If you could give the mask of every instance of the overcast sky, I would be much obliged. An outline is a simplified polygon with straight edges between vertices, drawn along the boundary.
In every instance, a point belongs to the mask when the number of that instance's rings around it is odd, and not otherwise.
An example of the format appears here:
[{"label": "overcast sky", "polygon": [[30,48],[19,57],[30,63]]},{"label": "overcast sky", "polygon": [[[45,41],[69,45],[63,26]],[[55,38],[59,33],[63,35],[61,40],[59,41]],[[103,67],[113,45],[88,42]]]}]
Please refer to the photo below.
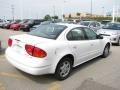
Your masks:
[{"label": "overcast sky", "polygon": [[[0,18],[3,18],[4,17],[8,19],[8,18],[12,18],[12,14],[11,5],[14,5],[15,17],[16,18],[42,18],[47,14],[53,15],[54,14],[54,10],[53,7],[55,7],[55,14],[59,16],[61,16],[62,12],[66,13],[77,12],[90,12],[91,0],[0,0]],[[109,12],[112,11],[113,4],[113,0],[92,0],[93,2],[93,13],[98,14],[102,14],[103,12],[102,6],[103,7],[104,7],[105,12]],[[120,6],[120,0],[116,0],[117,4],[119,4]]]}]

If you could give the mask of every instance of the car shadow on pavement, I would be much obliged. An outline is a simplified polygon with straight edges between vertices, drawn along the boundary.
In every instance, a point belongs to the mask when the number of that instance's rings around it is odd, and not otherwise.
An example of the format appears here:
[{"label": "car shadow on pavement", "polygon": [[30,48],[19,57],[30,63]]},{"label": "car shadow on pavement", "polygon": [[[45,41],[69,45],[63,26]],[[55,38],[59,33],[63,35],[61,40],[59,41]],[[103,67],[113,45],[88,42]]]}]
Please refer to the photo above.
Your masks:
[{"label": "car shadow on pavement", "polygon": [[31,81],[31,80],[37,83],[44,84],[50,84],[57,81],[57,79],[55,79],[54,75],[50,74],[44,75],[31,75],[21,71],[16,68],[22,75],[23,76],[26,78]]},{"label": "car shadow on pavement", "polygon": [[[79,71],[84,69],[90,66],[90,65],[94,65],[93,64],[98,62],[102,60],[104,60],[104,57],[103,59],[100,55],[99,57],[97,57],[84,63],[77,66],[78,67],[73,68],[73,70],[71,74],[71,76]],[[108,57],[112,54],[111,50]]]},{"label": "car shadow on pavement", "polygon": [[[37,83],[44,84],[50,84],[55,82],[59,82],[54,76],[53,74],[43,75],[39,75],[37,76],[28,74],[17,69],[17,71],[19,71],[22,75],[23,76],[30,80],[31,80]],[[79,71],[86,68],[91,65],[101,60],[104,60],[100,57],[98,57],[96,58],[91,60],[78,66],[74,68],[72,72],[70,77],[74,74],[75,74]],[[111,51],[110,54],[112,53]]]}]

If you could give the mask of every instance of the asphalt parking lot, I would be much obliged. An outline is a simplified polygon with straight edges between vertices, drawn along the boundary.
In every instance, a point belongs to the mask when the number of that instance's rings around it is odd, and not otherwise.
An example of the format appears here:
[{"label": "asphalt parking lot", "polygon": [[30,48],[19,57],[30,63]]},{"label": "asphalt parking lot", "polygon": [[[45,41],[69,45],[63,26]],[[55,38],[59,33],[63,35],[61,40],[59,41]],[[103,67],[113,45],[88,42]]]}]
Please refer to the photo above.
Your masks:
[{"label": "asphalt parking lot", "polygon": [[[4,51],[7,47],[7,40],[9,36],[19,34],[25,33],[25,32],[0,29],[0,39],[2,42],[3,51],[0,56],[0,90],[119,90],[120,88],[120,46],[115,46],[114,44],[111,48],[111,49],[109,57],[105,58],[103,58],[99,57],[90,61],[75,68],[69,78],[63,81],[57,81],[54,77],[53,75],[49,75],[35,76],[30,75],[20,71],[7,62],[6,57],[5,59]],[[98,89],[95,89],[96,88]],[[100,88],[102,89],[99,89]]]}]

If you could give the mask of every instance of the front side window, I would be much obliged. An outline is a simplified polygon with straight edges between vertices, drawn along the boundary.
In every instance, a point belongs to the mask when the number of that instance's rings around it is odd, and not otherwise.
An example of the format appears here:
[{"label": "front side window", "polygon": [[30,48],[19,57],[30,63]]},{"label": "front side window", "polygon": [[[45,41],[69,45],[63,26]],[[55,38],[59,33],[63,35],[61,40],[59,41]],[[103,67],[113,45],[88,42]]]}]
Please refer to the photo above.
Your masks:
[{"label": "front side window", "polygon": [[93,40],[97,39],[97,34],[92,30],[88,28],[84,28],[84,30],[86,34],[88,40]]},{"label": "front side window", "polygon": [[72,30],[67,34],[67,39],[70,40],[74,41],[77,40],[75,41],[80,40],[85,40],[85,35],[82,29],[81,28],[77,28]]}]

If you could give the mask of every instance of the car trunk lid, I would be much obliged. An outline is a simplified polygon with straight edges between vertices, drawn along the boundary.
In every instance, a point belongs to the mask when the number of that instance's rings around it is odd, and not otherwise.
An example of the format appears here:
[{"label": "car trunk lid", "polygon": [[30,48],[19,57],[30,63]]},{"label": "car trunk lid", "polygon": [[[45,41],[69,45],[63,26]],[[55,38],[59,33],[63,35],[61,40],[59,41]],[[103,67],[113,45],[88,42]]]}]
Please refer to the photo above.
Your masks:
[{"label": "car trunk lid", "polygon": [[22,35],[18,35],[11,37],[12,41],[13,41],[12,44],[11,48],[16,52],[20,54],[31,56],[26,52],[25,47],[26,44],[34,46],[36,46],[38,43],[39,45],[44,43],[48,43],[52,41],[53,41],[53,40],[40,37],[34,36],[28,34],[24,34]]}]

